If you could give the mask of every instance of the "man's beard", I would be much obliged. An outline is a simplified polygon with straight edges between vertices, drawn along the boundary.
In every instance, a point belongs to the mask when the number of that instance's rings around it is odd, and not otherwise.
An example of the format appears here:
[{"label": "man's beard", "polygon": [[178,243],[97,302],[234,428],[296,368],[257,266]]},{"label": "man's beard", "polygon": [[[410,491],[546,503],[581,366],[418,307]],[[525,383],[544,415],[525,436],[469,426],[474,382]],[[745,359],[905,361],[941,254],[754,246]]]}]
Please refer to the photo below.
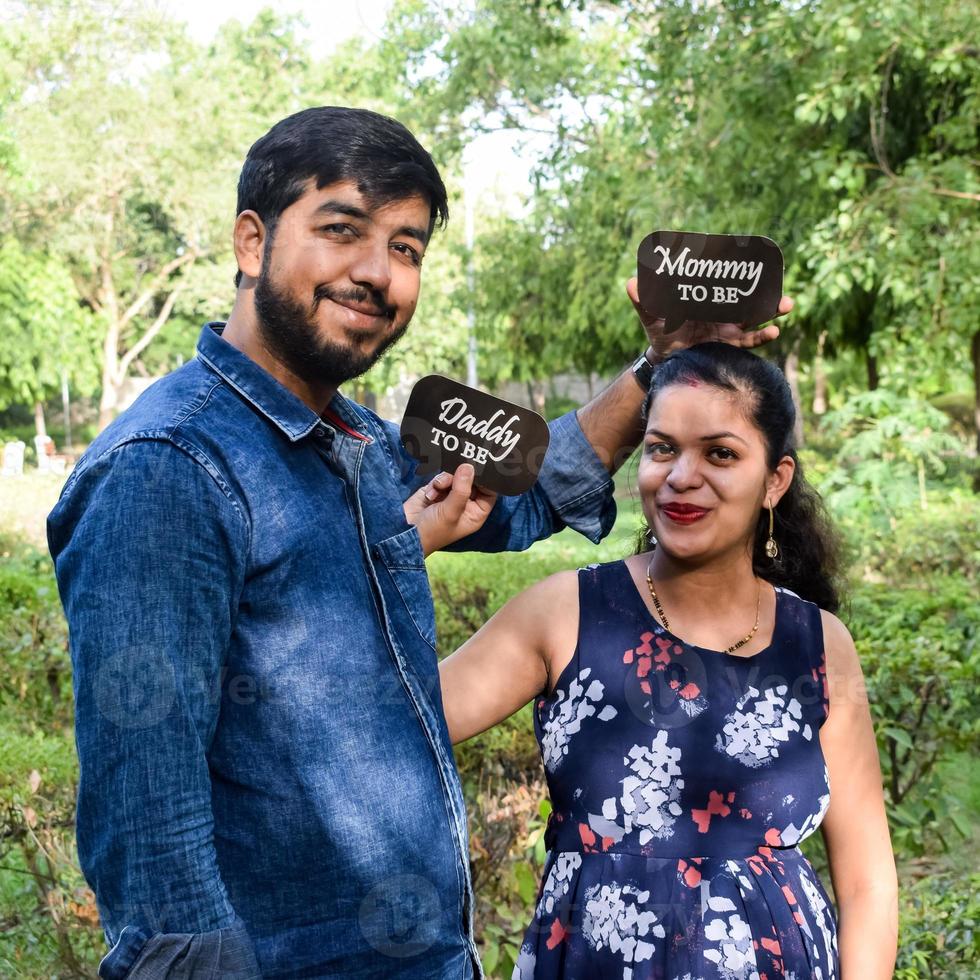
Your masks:
[{"label": "man's beard", "polygon": [[396,311],[376,292],[354,289],[342,292],[322,285],[315,290],[312,307],[308,311],[286,292],[274,286],[264,267],[257,280],[254,293],[254,303],[260,335],[265,346],[275,358],[294,374],[308,383],[338,386],[365,373],[404,333],[407,323],[383,340],[373,352],[360,352],[355,343],[344,345],[322,338],[317,325],[316,314],[321,301],[334,299],[343,301],[372,304],[391,319]]}]

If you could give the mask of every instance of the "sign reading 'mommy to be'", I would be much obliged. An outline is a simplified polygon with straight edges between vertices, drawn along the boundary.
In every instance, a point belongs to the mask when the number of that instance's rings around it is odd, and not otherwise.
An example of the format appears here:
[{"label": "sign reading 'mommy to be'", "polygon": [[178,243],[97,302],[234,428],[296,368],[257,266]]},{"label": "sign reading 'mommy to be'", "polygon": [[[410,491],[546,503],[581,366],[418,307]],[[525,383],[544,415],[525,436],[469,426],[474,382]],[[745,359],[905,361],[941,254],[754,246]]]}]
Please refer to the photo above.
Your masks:
[{"label": "sign reading 'mommy to be'", "polygon": [[410,454],[419,461],[419,473],[452,472],[465,461],[475,467],[475,483],[489,490],[506,495],[520,494],[535,484],[550,440],[550,430],[542,417],[525,408],[442,376],[430,375],[417,382],[412,391],[401,426],[402,443]]},{"label": "sign reading 'mommy to be'", "polygon": [[657,231],[643,239],[638,249],[638,291],[640,304],[648,313],[665,319],[665,333],[677,329],[686,320],[740,323],[748,327],[760,324],[776,316],[782,292],[783,258],[780,249],[771,239],[759,236],[711,235],[687,232]]}]

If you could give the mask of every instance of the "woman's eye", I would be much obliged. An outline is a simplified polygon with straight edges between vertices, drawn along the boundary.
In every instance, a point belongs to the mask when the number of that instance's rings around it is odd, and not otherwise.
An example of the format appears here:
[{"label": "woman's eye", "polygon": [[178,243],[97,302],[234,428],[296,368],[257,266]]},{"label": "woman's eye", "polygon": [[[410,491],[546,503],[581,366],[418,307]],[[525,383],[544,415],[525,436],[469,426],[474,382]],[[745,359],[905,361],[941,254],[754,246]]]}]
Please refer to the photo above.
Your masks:
[{"label": "woman's eye", "polygon": [[647,451],[650,455],[659,456],[668,455],[673,451],[673,447],[669,444],[661,442],[649,443],[647,446]]},{"label": "woman's eye", "polygon": [[714,447],[710,450],[710,454],[716,459],[724,461],[729,461],[738,459],[738,455],[732,450],[726,447]]}]

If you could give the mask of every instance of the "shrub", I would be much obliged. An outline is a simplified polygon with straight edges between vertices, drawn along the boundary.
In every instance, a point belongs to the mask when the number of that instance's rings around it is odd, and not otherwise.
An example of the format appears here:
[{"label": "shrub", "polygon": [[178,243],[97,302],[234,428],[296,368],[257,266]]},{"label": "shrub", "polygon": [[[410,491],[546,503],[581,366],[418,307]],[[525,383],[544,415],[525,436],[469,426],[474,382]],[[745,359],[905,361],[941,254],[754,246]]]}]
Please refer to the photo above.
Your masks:
[{"label": "shrub", "polygon": [[883,522],[869,522],[853,515],[844,515],[836,521],[845,535],[850,567],[854,576],[866,581],[885,582],[898,586],[915,585],[926,588],[934,578],[953,578],[969,583],[976,589],[980,581],[980,497],[952,490],[940,501],[934,492],[928,509],[924,511],[917,506],[898,511]]},{"label": "shrub", "polygon": [[955,433],[948,417],[924,400],[879,389],[854,395],[839,409],[826,415],[822,421],[822,438],[833,440],[834,449],[832,463],[821,480],[821,488],[833,512],[858,515],[869,524],[884,524],[888,517],[918,501],[923,512],[928,508],[928,480],[951,477],[950,462],[959,463],[967,454],[966,442]]},{"label": "shrub", "polygon": [[894,846],[899,853],[922,854],[931,840],[948,849],[951,827],[965,834],[970,831],[954,799],[945,789],[936,764],[952,753],[975,748],[980,726],[980,615],[974,588],[956,579],[937,579],[930,590],[865,585],[857,589],[850,599],[848,620],[866,676],[881,760]]},{"label": "shrub", "polygon": [[900,910],[900,932],[899,951],[894,977],[899,980],[973,980],[980,975],[980,931],[977,927],[980,922],[980,873],[966,874],[941,873],[924,878],[905,890]]},{"label": "shrub", "polygon": [[0,567],[0,658],[5,670],[0,675],[0,713],[10,720],[17,718],[24,730],[70,726],[73,713],[70,658],[67,645],[67,631],[49,557],[29,547],[0,542],[0,548],[7,557]]},{"label": "shrub", "polygon": [[3,938],[0,944],[0,971],[5,976],[50,976],[53,963],[63,976],[91,976],[104,949],[95,900],[79,869],[74,840],[74,817],[77,776],[77,763],[71,734],[21,733],[0,717],[0,895],[3,917]]}]

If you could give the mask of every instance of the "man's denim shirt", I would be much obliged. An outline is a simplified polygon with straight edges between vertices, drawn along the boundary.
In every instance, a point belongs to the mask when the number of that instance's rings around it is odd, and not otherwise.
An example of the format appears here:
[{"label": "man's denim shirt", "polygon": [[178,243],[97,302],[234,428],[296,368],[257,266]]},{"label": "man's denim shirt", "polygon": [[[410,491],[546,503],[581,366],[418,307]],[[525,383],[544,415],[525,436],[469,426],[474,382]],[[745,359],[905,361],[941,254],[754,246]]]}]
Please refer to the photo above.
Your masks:
[{"label": "man's denim shirt", "polygon": [[[48,520],[48,538],[70,631],[79,762],[77,837],[81,867],[95,894],[109,950],[99,967],[101,977],[311,977],[460,978],[482,976],[473,939],[466,811],[440,701],[433,603],[417,530],[405,521],[401,503],[425,481],[402,448],[397,427],[338,394],[321,417],[220,336],[222,324],[206,324],[194,360],[156,383],[96,439],[75,468]],[[568,524],[597,543],[615,519],[611,480],[570,412],[551,424],[551,446],[536,487],[520,497],[500,497],[485,527],[453,547],[457,550],[520,550]]]}]

